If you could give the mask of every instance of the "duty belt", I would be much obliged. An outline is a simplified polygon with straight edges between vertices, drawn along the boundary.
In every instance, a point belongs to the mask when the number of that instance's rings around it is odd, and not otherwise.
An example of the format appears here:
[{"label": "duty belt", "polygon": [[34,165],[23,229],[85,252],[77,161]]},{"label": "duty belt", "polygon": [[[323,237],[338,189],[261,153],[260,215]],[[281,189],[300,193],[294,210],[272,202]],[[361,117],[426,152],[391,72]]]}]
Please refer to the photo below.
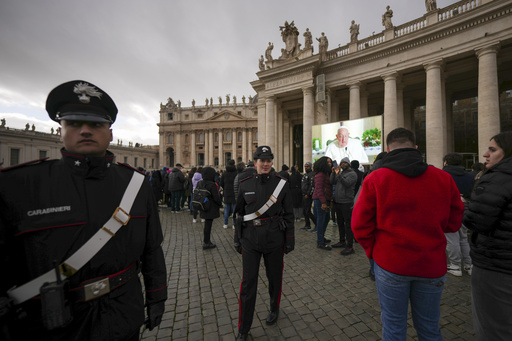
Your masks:
[{"label": "duty belt", "polygon": [[247,226],[262,226],[267,225],[275,221],[278,221],[280,217],[276,215],[275,216],[267,218],[259,219],[254,219],[250,221],[246,222]]},{"label": "duty belt", "polygon": [[125,284],[135,276],[137,276],[139,271],[139,267],[137,263],[133,263],[130,267],[115,274],[99,279],[98,278],[91,280],[82,282],[82,286],[70,290],[72,300],[78,302],[82,301],[83,302],[98,298]]}]

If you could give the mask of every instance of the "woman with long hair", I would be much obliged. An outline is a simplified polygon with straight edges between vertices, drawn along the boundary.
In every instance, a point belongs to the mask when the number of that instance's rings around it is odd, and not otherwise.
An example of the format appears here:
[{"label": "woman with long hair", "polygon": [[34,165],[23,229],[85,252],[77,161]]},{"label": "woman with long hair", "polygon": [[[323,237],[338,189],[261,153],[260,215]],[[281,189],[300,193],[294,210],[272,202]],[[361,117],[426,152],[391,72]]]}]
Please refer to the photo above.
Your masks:
[{"label": "woman with long hair", "polygon": [[478,340],[512,340],[512,189],[512,131],[498,134],[492,137],[488,145],[488,149],[484,155],[486,169],[475,185],[462,223],[472,231],[470,247],[470,254],[473,264],[471,280],[473,325]]},{"label": "woman with long hair", "polygon": [[317,247],[324,250],[331,250],[331,246],[327,245],[330,241],[330,240],[325,239],[324,235],[329,219],[330,209],[332,205],[333,190],[330,181],[330,175],[332,171],[332,160],[328,157],[324,156],[317,160],[313,165],[314,179],[314,191],[312,196],[314,207],[314,214],[317,219],[316,230],[317,228]]}]

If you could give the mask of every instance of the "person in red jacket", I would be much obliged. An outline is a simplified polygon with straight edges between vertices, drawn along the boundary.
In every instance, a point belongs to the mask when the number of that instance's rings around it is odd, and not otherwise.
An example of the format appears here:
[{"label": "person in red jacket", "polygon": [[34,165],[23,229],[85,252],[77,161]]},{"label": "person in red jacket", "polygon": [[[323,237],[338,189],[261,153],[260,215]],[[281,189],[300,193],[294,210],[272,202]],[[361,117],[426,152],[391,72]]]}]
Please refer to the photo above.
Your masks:
[{"label": "person in red jacket", "polygon": [[460,228],[464,210],[459,191],[451,175],[437,168],[426,164],[416,146],[414,134],[405,128],[396,128],[389,133],[386,141],[388,154],[382,163],[382,168],[376,170],[366,177],[356,204],[353,211],[352,228],[356,238],[365,250],[368,258],[375,260],[375,276],[381,311],[383,340],[405,339],[407,330],[407,317],[409,301],[411,306],[413,323],[420,339],[443,340],[439,326],[441,296],[447,273],[446,240],[444,233],[455,232]]}]

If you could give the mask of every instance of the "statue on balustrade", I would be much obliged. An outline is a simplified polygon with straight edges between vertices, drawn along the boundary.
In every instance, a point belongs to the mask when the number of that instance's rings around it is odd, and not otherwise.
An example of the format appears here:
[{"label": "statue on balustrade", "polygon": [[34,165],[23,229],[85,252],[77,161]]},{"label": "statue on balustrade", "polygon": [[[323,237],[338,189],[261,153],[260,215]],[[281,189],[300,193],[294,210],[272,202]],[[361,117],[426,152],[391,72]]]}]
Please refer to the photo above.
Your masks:
[{"label": "statue on balustrade", "polygon": [[298,39],[299,31],[295,26],[293,21],[289,24],[286,20],[284,26],[279,26],[281,33],[282,39],[285,44],[285,48],[281,50],[282,54],[278,59],[286,59],[298,55],[300,51],[300,44],[298,43]]},{"label": "statue on balustrade", "polygon": [[392,20],[391,19],[393,16],[393,11],[391,10],[389,5],[387,6],[386,7],[386,11],[382,16],[382,25],[386,28],[384,29],[389,29],[393,28]]},{"label": "statue on balustrade", "polygon": [[260,71],[264,71],[265,69],[264,58],[262,54],[259,60],[259,67]]},{"label": "statue on balustrade", "polygon": [[433,11],[437,9],[437,7],[436,0],[425,0],[425,4],[427,12]]},{"label": "statue on balustrade", "polygon": [[310,33],[309,28],[307,28],[303,35],[305,38],[305,44],[304,48],[306,49],[313,48],[313,40],[311,32]]},{"label": "statue on balustrade", "polygon": [[268,61],[272,61],[273,59],[272,55],[271,54],[274,46],[270,41],[265,52],[265,56],[267,60]]},{"label": "statue on balustrade", "polygon": [[359,31],[360,24],[355,24],[355,22],[356,21],[352,20],[350,28],[351,43],[357,42]]},{"label": "statue on balustrade", "polygon": [[328,48],[328,40],[323,31],[321,34],[321,37],[315,39],[319,42],[319,53],[322,61],[325,61],[326,59],[327,52]]}]

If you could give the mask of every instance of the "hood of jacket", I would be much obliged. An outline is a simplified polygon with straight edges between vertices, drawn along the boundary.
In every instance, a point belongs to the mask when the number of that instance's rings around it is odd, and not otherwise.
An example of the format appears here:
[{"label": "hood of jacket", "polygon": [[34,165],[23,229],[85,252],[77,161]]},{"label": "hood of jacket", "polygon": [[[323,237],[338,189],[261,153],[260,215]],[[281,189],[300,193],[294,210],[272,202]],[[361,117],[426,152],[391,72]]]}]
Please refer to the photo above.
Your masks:
[{"label": "hood of jacket", "polygon": [[412,148],[400,148],[392,151],[387,154],[386,158],[384,158],[382,163],[382,167],[391,169],[407,176],[411,177],[415,177],[419,176],[425,172],[428,168],[428,164],[424,162],[421,153],[418,149]]},{"label": "hood of jacket", "polygon": [[443,170],[454,176],[462,176],[467,173],[466,172],[463,166],[459,165],[447,165],[443,167]]},{"label": "hood of jacket", "polygon": [[237,172],[236,167],[237,166],[231,165],[227,165],[226,168],[226,172],[235,172],[235,173]]},{"label": "hood of jacket", "polygon": [[202,179],[206,181],[210,181],[214,182],[216,173],[215,169],[211,167],[204,167],[201,173],[202,177]]}]

